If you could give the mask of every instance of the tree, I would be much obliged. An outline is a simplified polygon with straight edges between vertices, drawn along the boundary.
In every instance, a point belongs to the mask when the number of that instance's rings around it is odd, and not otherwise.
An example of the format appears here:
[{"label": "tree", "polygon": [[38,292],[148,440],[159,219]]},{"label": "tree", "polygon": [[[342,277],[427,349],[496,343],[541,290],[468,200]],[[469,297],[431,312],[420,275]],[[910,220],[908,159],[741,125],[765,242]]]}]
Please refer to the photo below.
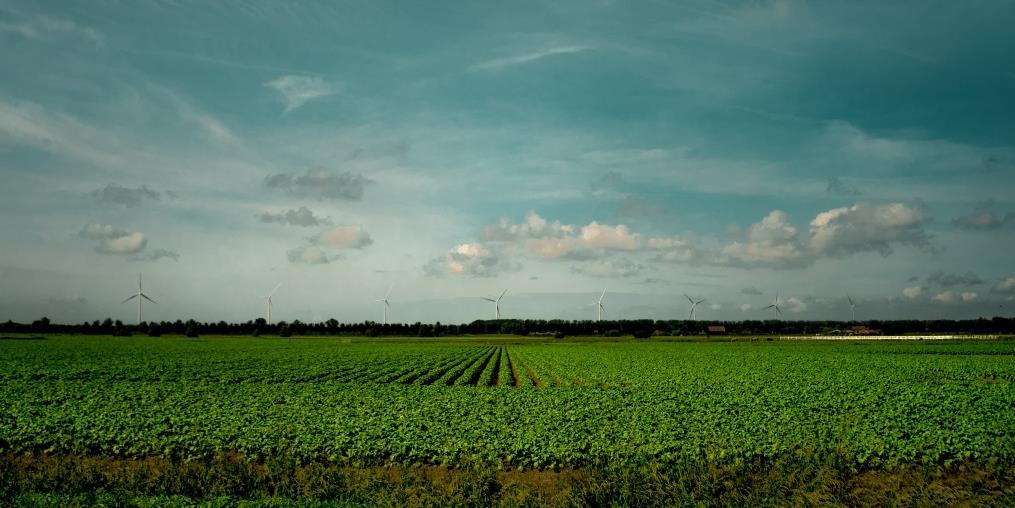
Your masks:
[{"label": "tree", "polygon": [[194,323],[188,323],[185,332],[185,336],[189,338],[194,338],[198,337],[197,328]]}]

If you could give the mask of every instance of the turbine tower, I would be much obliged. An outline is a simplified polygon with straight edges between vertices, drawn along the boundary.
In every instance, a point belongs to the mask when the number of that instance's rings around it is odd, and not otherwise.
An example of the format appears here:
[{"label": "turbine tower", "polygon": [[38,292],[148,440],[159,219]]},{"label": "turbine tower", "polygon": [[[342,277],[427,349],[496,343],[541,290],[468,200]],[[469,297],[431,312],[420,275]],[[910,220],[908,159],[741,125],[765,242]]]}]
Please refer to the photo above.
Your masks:
[{"label": "turbine tower", "polygon": [[692,299],[691,297],[686,294],[684,295],[688,300],[691,304],[690,312],[689,315],[689,319],[693,321],[695,320],[696,314],[695,315],[696,306],[706,301],[704,298],[697,300]]},{"label": "turbine tower", "polygon": [[382,324],[387,324],[388,320],[388,312],[390,307],[390,303],[388,299],[392,288],[390,286],[389,289],[385,295],[383,299],[376,300],[376,302],[383,302],[383,320]]},{"label": "turbine tower", "polygon": [[779,304],[779,297],[777,291],[775,300],[773,304],[766,307],[765,306],[765,310],[770,309],[774,309],[776,314],[776,320],[782,315],[781,311],[781,307]]},{"label": "turbine tower", "polygon": [[856,305],[854,300],[849,296],[847,294],[847,299],[849,303],[851,312],[851,321],[855,322],[855,309]]},{"label": "turbine tower", "polygon": [[482,299],[491,302],[495,304],[495,319],[500,320],[500,308],[499,306],[500,302],[508,290],[509,289],[505,289],[500,295],[500,296],[495,299],[486,297],[479,297]]},{"label": "turbine tower", "polygon": [[136,298],[138,299],[137,320],[138,326],[142,321],[142,300],[147,300],[153,303],[158,303],[153,300],[143,293],[142,284],[142,276],[139,272],[138,288],[137,292],[124,300],[120,304],[126,303],[131,300]]},{"label": "turbine tower", "polygon": [[267,296],[261,297],[266,301],[267,319],[266,324],[271,326],[272,297],[282,284],[280,281],[276,286]]},{"label": "turbine tower", "polygon": [[605,308],[602,303],[606,292],[606,288],[605,287],[602,293],[598,300],[591,304],[596,307],[597,312],[596,321],[601,321],[602,315],[605,311]]}]

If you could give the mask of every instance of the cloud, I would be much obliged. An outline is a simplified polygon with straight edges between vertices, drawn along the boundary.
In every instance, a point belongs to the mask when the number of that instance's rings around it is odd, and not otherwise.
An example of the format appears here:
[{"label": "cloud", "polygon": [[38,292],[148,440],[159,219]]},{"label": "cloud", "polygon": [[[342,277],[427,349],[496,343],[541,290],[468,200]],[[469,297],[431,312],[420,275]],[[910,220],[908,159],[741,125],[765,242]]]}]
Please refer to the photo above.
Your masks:
[{"label": "cloud", "polygon": [[969,214],[958,217],[952,221],[954,227],[962,230],[981,231],[997,230],[1011,225],[1015,225],[1015,213],[1011,212],[1003,213],[998,211],[995,203],[988,201],[979,205]]},{"label": "cloud", "polygon": [[275,90],[281,95],[286,105],[285,112],[287,113],[309,102],[338,93],[340,87],[338,83],[330,82],[315,76],[285,75],[265,83],[266,86]]},{"label": "cloud", "polygon": [[523,223],[515,224],[502,217],[497,224],[484,227],[481,234],[484,241],[519,250],[526,255],[547,260],[583,260],[602,259],[616,253],[626,252],[630,253],[641,252],[654,253],[657,261],[688,262],[696,258],[697,252],[690,242],[677,238],[648,238],[634,232],[624,224],[613,225],[601,224],[595,220],[584,226],[563,224],[559,221],[550,221],[530,211]]},{"label": "cloud", "polygon": [[742,312],[747,312],[753,309],[753,305],[748,303],[743,303],[745,304],[740,304],[738,308]]},{"label": "cloud", "polygon": [[147,238],[140,232],[130,233],[124,230],[109,225],[93,224],[88,224],[79,232],[78,237],[98,241],[95,251],[102,254],[117,255],[126,255],[135,254],[144,250],[147,244]]},{"label": "cloud", "polygon": [[12,23],[0,20],[0,32],[4,32],[16,34],[26,39],[36,41],[52,41],[62,36],[71,36],[86,41],[95,47],[100,48],[105,45],[105,38],[103,34],[92,28],[80,25],[70,20],[41,16]]},{"label": "cloud", "polygon": [[125,187],[114,183],[110,183],[104,187],[90,192],[89,196],[99,203],[108,204],[131,208],[140,206],[144,200],[160,200],[160,193],[143,185],[136,188]]},{"label": "cloud", "polygon": [[975,300],[978,298],[978,294],[976,292],[972,292],[966,291],[968,292],[962,292],[960,296],[961,296],[962,301],[966,302],[970,302]]},{"label": "cloud", "polygon": [[1001,294],[1008,294],[1015,295],[1015,276],[1010,276],[1004,278],[997,283],[992,289],[993,292]]},{"label": "cloud", "polygon": [[179,262],[180,254],[174,251],[162,248],[158,248],[146,255],[135,255],[128,258],[132,261],[158,261],[162,259],[168,259]]},{"label": "cloud", "polygon": [[320,170],[309,170],[302,174],[292,175],[280,173],[271,175],[265,178],[264,183],[270,189],[282,190],[297,196],[311,197],[321,200],[346,200],[357,201],[362,199],[365,187],[374,182],[360,174],[347,171],[335,174]]},{"label": "cloud", "polygon": [[900,203],[881,205],[869,205],[861,202],[850,207],[833,209],[819,214],[810,222],[811,230],[810,246],[813,250],[823,255],[838,256],[862,252],[877,252],[884,256],[891,254],[893,244],[926,247],[930,246],[930,236],[923,228],[927,218],[921,209]]},{"label": "cloud", "polygon": [[932,300],[938,302],[947,304],[956,302],[960,296],[956,292],[949,290],[937,294],[932,297]]},{"label": "cloud", "polygon": [[942,287],[965,286],[982,285],[985,281],[975,274],[970,271],[963,275],[945,273],[944,271],[938,270],[930,274],[926,280],[926,284],[934,284]]},{"label": "cloud", "polygon": [[339,226],[321,233],[310,239],[311,244],[344,249],[360,249],[374,243],[369,234],[360,227],[356,226]]},{"label": "cloud", "polygon": [[303,205],[298,209],[290,209],[276,213],[267,212],[263,212],[255,216],[263,223],[278,223],[295,226],[304,227],[331,225],[332,223],[329,218],[315,216],[313,212]]},{"label": "cloud", "polygon": [[619,197],[623,195],[618,191],[626,184],[623,177],[619,172],[611,171],[601,177],[591,182],[588,189],[584,195],[589,198],[596,198]]},{"label": "cloud", "polygon": [[756,296],[760,296],[763,294],[761,291],[754,287],[747,287],[749,288],[744,288],[740,290],[740,293],[745,295]]},{"label": "cloud", "polygon": [[317,265],[326,264],[330,262],[341,258],[341,256],[330,256],[321,249],[314,247],[299,247],[287,251],[287,256],[290,263],[297,264],[302,264]]},{"label": "cloud", "polygon": [[593,261],[579,265],[574,265],[569,269],[572,273],[577,274],[598,277],[612,278],[617,277],[632,277],[640,274],[645,270],[644,266],[629,259],[625,258],[618,258],[616,259],[610,259]]},{"label": "cloud", "polygon": [[486,246],[479,243],[463,243],[452,248],[444,255],[428,262],[424,267],[424,271],[427,276],[441,277],[446,275],[476,277],[491,277],[503,273],[520,269],[519,265],[504,260]]},{"label": "cloud", "polygon": [[532,62],[556,55],[579,53],[593,48],[588,46],[574,45],[556,45],[529,52],[506,57],[493,59],[473,65],[469,70],[478,71],[499,71],[512,66]]},{"label": "cloud", "polygon": [[808,306],[804,301],[799,298],[795,297],[789,297],[784,301],[783,305],[789,312],[799,313],[803,312],[807,310]]},{"label": "cloud", "polygon": [[789,223],[789,216],[784,212],[777,210],[771,212],[761,221],[748,227],[745,241],[736,241],[726,246],[721,250],[721,254],[727,259],[729,264],[748,267],[764,266],[784,268],[804,266],[812,262],[808,255],[795,227]]},{"label": "cloud", "polygon": [[913,299],[917,298],[921,296],[923,292],[923,288],[919,286],[914,286],[912,287],[907,287],[902,290],[903,294],[906,298]]},{"label": "cloud", "polygon": [[863,193],[856,187],[842,181],[837,177],[834,176],[829,179],[826,188],[826,193],[847,196],[857,196]]}]

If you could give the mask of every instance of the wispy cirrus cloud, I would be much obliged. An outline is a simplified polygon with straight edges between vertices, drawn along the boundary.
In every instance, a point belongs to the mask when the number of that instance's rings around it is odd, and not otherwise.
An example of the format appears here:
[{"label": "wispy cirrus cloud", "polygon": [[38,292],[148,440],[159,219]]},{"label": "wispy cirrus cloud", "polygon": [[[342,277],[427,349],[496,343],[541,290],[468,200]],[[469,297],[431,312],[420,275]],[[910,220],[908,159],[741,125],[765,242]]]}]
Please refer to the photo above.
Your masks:
[{"label": "wispy cirrus cloud", "polygon": [[332,82],[316,76],[292,75],[285,75],[265,83],[264,85],[280,94],[285,104],[285,113],[291,112],[309,102],[337,94],[340,90],[340,85],[336,82]]},{"label": "wispy cirrus cloud", "polygon": [[575,54],[594,49],[592,46],[580,45],[554,45],[535,50],[504,57],[496,58],[478,63],[470,67],[470,70],[477,71],[500,71],[513,66],[532,62],[557,55]]}]

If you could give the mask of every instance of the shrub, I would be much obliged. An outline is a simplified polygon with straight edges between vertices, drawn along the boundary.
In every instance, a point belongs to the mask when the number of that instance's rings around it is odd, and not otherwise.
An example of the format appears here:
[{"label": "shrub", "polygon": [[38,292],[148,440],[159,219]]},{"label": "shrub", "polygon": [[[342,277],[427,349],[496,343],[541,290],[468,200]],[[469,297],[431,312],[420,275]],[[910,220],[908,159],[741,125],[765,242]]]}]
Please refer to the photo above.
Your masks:
[{"label": "shrub", "polygon": [[189,324],[191,325],[188,325],[185,331],[185,336],[189,338],[194,338],[198,337],[198,333],[196,328],[193,324]]}]

